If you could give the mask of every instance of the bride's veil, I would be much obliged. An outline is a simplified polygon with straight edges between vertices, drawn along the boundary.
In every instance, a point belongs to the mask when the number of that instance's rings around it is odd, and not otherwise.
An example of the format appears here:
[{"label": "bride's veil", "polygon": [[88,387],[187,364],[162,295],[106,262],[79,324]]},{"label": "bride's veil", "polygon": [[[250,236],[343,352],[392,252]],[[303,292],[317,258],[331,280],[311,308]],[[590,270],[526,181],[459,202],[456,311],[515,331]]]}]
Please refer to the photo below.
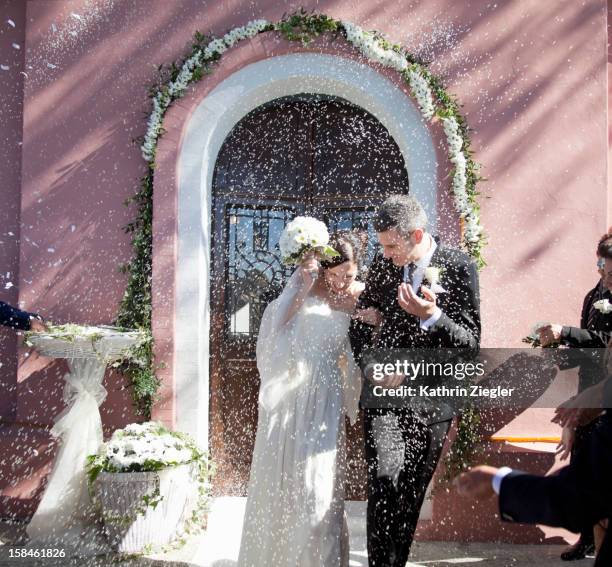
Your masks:
[{"label": "bride's veil", "polygon": [[[310,369],[300,353],[309,348],[312,338],[307,336],[297,317],[293,317],[285,323],[286,314],[300,286],[300,272],[298,268],[291,276],[279,297],[267,306],[262,317],[256,349],[257,365],[261,381],[259,396],[260,408],[267,412],[278,412],[284,408],[291,409],[299,388],[308,380]],[[344,355],[339,363],[344,378],[343,391],[345,410],[351,422],[355,423],[357,418],[359,397],[361,389],[361,373],[354,361],[347,335]]]},{"label": "bride's veil", "polygon": [[295,317],[284,324],[285,315],[299,289],[300,273],[297,269],[289,279],[281,294],[266,307],[261,321],[256,348],[257,367],[259,372],[261,381],[259,397],[260,406],[270,412],[278,410],[283,403],[287,403],[292,391],[295,387],[297,366],[294,351],[296,336]]}]

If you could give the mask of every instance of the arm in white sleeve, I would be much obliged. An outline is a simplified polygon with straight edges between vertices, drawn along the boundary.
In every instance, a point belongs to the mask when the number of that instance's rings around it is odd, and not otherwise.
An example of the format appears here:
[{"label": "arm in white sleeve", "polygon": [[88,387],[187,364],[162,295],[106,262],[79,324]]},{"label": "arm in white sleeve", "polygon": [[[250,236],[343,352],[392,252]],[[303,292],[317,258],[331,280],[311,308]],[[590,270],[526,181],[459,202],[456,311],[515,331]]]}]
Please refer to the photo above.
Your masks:
[{"label": "arm in white sleeve", "polygon": [[492,480],[492,486],[495,493],[499,495],[501,487],[501,484],[503,480],[508,474],[512,472],[512,469],[508,467],[501,467],[495,474]]}]

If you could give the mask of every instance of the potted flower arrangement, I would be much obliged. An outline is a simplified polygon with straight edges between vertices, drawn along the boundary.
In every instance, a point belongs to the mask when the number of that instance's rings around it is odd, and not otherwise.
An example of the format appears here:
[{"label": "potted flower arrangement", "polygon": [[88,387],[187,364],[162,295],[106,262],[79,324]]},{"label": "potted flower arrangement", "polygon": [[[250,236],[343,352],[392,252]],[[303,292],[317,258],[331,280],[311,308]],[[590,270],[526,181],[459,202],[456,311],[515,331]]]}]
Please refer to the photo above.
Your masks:
[{"label": "potted flower arrangement", "polygon": [[87,457],[87,469],[90,491],[102,518],[111,545],[117,552],[128,553],[145,552],[183,541],[185,536],[204,527],[210,491],[210,480],[213,470],[207,454],[199,449],[194,440],[184,433],[172,431],[158,422],[147,422],[142,424],[134,423],[114,432],[110,440],[102,445],[97,453]]}]

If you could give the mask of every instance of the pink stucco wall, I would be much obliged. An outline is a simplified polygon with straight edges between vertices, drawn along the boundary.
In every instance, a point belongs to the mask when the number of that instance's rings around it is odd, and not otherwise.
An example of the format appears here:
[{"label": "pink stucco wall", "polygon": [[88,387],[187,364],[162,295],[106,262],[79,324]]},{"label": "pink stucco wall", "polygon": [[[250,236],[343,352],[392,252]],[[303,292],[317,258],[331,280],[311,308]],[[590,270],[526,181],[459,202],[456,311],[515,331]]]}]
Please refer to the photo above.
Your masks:
[{"label": "pink stucco wall", "polygon": [[[607,226],[608,190],[606,179],[606,5],[603,1],[548,3],[531,2],[467,4],[435,0],[423,3],[389,1],[365,4],[322,2],[305,5],[380,30],[427,59],[461,101],[473,131],[474,148],[488,180],[482,187],[482,216],[490,238],[486,253],[489,266],[482,274],[483,344],[499,346],[516,345],[535,320],[551,319],[575,323],[582,294],[594,281],[593,244]],[[147,88],[156,78],[156,65],[179,58],[195,29],[219,34],[256,16],[275,20],[298,5],[269,2],[229,5],[196,1],[156,2],[70,2],[33,0],[27,3],[26,70],[23,133],[19,299],[24,306],[39,309],[57,321],[111,322],[126,279],[115,268],[130,257],[129,238],[120,231],[132,214],[122,203],[133,191],[144,166],[132,139],[144,132]],[[19,405],[35,406],[41,392],[35,388],[31,398],[20,396]],[[40,380],[47,392],[60,386],[51,376]],[[20,380],[28,379],[28,364],[21,368]],[[44,408],[37,419],[49,422]],[[14,248],[6,260],[16,263]]]},{"label": "pink stucco wall", "polygon": [[[261,16],[273,21],[302,5],[379,31],[429,60],[461,103],[473,132],[473,147],[487,181],[481,185],[482,218],[490,240],[484,252],[489,265],[481,274],[484,346],[516,346],[536,320],[577,323],[582,297],[596,279],[593,245],[612,219],[607,176],[607,3],[602,0],[543,2],[528,0],[509,2],[430,0],[423,2],[390,0],[356,3],[348,0],[287,2],[209,2],[198,0],[66,1],[29,0],[3,2],[17,26],[8,30],[3,18],[2,52],[16,58],[0,90],[7,98],[9,134],[2,137],[3,151],[0,218],[0,298],[20,303],[57,321],[111,323],[126,282],[116,267],[130,259],[129,237],[120,230],[133,215],[122,203],[133,191],[146,168],[132,139],[144,133],[148,108],[146,90],[156,77],[156,66],[181,57],[195,29],[220,35],[233,26]],[[48,424],[61,409],[61,366],[20,351],[17,394],[0,397],[0,414],[27,423]],[[120,377],[109,375],[106,381],[111,393],[104,419],[109,426],[133,419]],[[13,334],[0,332],[0,385],[16,383]],[[172,298],[159,297],[158,333],[171,336]],[[172,389],[166,389],[167,401],[158,416],[172,420]],[[5,273],[18,274],[13,290],[4,291]],[[23,45],[21,51],[9,49],[14,41]],[[163,377],[171,385],[170,369]]]}]

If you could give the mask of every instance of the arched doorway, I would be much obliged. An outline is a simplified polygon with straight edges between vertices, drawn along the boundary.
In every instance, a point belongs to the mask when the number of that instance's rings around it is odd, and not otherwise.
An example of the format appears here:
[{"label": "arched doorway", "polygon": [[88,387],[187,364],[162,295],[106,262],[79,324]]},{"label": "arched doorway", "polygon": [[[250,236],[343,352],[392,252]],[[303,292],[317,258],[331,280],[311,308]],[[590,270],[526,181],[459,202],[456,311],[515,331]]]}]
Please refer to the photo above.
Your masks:
[{"label": "arched doorway", "polygon": [[[212,248],[210,374],[210,447],[218,468],[215,493],[245,495],[257,423],[257,395],[259,383],[255,361],[255,347],[260,319],[267,303],[277,296],[292,269],[280,263],[277,245],[283,226],[297,214],[308,214],[324,220],[331,229],[356,227],[367,229],[371,235],[369,254],[373,255],[377,243],[369,221],[377,204],[389,193],[408,191],[408,174],[402,153],[388,131],[373,115],[341,98],[318,95],[299,95],[277,99],[257,108],[240,120],[224,141],[215,164],[212,187]],[[362,468],[361,423],[349,431],[349,499],[363,496],[365,472]]]},{"label": "arched doorway", "polygon": [[155,417],[173,422],[176,429],[192,434],[201,447],[208,450],[216,433],[212,431],[215,408],[210,405],[220,385],[211,383],[210,363],[211,359],[212,261],[213,177],[220,150],[232,130],[244,117],[255,109],[274,100],[306,92],[339,97],[367,111],[383,125],[401,150],[410,181],[410,192],[422,202],[428,214],[432,232],[437,228],[440,166],[436,148],[436,135],[427,125],[405,89],[369,66],[338,54],[306,53],[281,54],[270,57],[263,44],[245,44],[235,49],[246,51],[253,62],[234,70],[219,82],[213,80],[218,74],[205,77],[195,88],[192,104],[175,105],[165,121],[168,132],[161,140],[156,158],[154,231],[159,236],[154,249],[154,307],[153,314],[156,349],[169,364],[159,372],[164,374],[164,403],[156,406]]}]

